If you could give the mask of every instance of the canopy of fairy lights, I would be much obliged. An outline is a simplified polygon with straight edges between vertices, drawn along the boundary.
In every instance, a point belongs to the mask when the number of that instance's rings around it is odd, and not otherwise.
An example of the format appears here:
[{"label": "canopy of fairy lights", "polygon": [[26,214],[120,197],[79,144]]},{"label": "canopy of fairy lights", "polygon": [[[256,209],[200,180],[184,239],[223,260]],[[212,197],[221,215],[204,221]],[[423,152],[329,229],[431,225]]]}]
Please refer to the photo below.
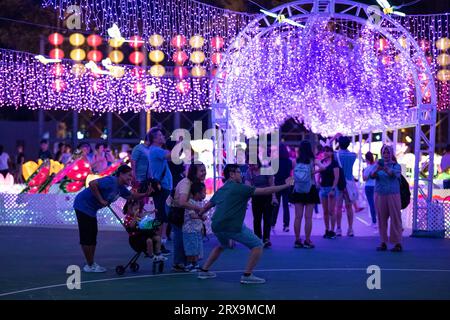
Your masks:
[{"label": "canopy of fairy lights", "polygon": [[400,125],[407,116],[408,110],[413,103],[414,82],[406,60],[395,48],[379,47],[387,43],[386,39],[381,39],[368,27],[342,21],[325,19],[317,19],[304,29],[284,24],[260,35],[258,26],[255,26],[255,36],[243,45],[244,49],[234,51],[229,58],[230,67],[225,66],[221,75],[223,83],[220,87],[220,95],[229,109],[230,121],[237,130],[248,136],[253,136],[262,131],[271,131],[279,127],[289,118],[296,119],[314,132],[328,136],[338,132],[346,134],[376,130],[386,127],[395,127]]}]

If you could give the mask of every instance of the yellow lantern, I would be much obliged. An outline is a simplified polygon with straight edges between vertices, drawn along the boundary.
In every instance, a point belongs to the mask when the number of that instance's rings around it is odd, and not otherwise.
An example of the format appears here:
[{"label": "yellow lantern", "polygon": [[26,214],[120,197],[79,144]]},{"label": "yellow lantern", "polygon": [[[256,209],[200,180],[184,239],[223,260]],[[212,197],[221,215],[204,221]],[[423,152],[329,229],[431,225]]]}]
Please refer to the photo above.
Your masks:
[{"label": "yellow lantern", "polygon": [[191,70],[191,72],[192,76],[197,77],[202,77],[206,75],[206,71],[203,67],[199,66],[194,66]]},{"label": "yellow lantern", "polygon": [[112,62],[117,64],[124,60],[124,55],[121,51],[117,50],[114,50],[110,52],[109,57]]},{"label": "yellow lantern", "polygon": [[79,48],[71,50],[70,54],[70,58],[75,61],[81,61],[85,59],[86,55],[85,51],[82,49]]},{"label": "yellow lantern", "polygon": [[125,73],[125,68],[117,66],[111,66],[109,70],[112,77],[119,78],[123,77]]},{"label": "yellow lantern", "polygon": [[164,41],[164,39],[161,35],[157,34],[152,34],[154,35],[150,36],[149,41],[150,45],[154,47],[158,47],[162,45]]},{"label": "yellow lantern", "polygon": [[450,46],[450,39],[445,37],[446,38],[442,38],[436,41],[436,46],[439,50],[446,51]]},{"label": "yellow lantern", "polygon": [[442,69],[444,70],[440,70],[437,74],[437,76],[438,80],[443,81],[450,81],[450,70],[446,69]]},{"label": "yellow lantern", "polygon": [[162,65],[156,64],[150,68],[150,75],[154,77],[162,77],[165,73],[166,72],[165,69]]},{"label": "yellow lantern", "polygon": [[77,76],[82,76],[85,72],[86,70],[84,65],[82,64],[74,64],[72,67],[71,72]]},{"label": "yellow lantern", "polygon": [[195,51],[191,53],[190,57],[190,61],[196,64],[198,64],[202,63],[205,59],[205,54],[203,52],[199,51]]},{"label": "yellow lantern", "polygon": [[450,64],[450,55],[448,54],[444,53],[437,56],[436,60],[438,64],[442,66],[446,66]]},{"label": "yellow lantern", "polygon": [[125,39],[121,37],[119,38],[111,38],[109,41],[109,45],[114,48],[118,48],[123,45],[123,44],[125,40]]},{"label": "yellow lantern", "polygon": [[157,63],[158,63],[163,61],[165,56],[163,52],[160,50],[154,50],[149,53],[149,58],[152,62]]},{"label": "yellow lantern", "polygon": [[196,35],[191,37],[189,43],[191,47],[196,49],[201,48],[204,44],[204,38],[202,36]]},{"label": "yellow lantern", "polygon": [[85,41],[85,37],[82,34],[78,33],[74,33],[69,37],[69,41],[71,45],[75,46],[79,46],[83,45]]}]

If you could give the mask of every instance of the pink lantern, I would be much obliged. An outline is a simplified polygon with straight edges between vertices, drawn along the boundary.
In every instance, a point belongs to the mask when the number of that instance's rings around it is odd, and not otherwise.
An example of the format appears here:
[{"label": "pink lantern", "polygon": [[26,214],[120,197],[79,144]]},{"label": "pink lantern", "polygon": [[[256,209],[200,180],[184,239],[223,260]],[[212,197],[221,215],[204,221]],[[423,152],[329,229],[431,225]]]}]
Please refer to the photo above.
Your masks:
[{"label": "pink lantern", "polygon": [[130,39],[129,45],[134,48],[136,49],[141,47],[143,45],[143,41],[141,37],[137,35],[133,36]]},{"label": "pink lantern", "polygon": [[61,34],[57,33],[53,33],[49,35],[48,39],[51,44],[55,46],[61,45],[63,42],[64,38]]},{"label": "pink lantern", "polygon": [[142,68],[136,67],[131,70],[131,72],[132,76],[139,79],[143,76],[145,72]]},{"label": "pink lantern", "polygon": [[90,61],[98,62],[102,60],[103,56],[102,52],[98,50],[92,50],[88,52],[87,59]]},{"label": "pink lantern", "polygon": [[188,74],[189,73],[187,68],[186,67],[178,66],[174,68],[174,76],[178,79],[184,79]]},{"label": "pink lantern", "polygon": [[178,51],[173,54],[172,58],[175,63],[181,65],[185,63],[188,59],[188,57],[186,53],[182,51]]},{"label": "pink lantern", "polygon": [[131,53],[129,57],[129,61],[133,64],[137,65],[142,63],[144,59],[144,54],[142,52],[136,51],[132,53]]},{"label": "pink lantern", "polygon": [[376,45],[375,45],[378,51],[382,51],[386,50],[389,46],[389,44],[388,40],[384,38],[380,38],[376,43]]},{"label": "pink lantern", "polygon": [[177,91],[182,94],[185,94],[189,92],[190,88],[190,84],[187,82],[183,80],[184,81],[180,81],[176,86]]},{"label": "pink lantern", "polygon": [[102,37],[101,37],[98,35],[97,35],[94,34],[87,37],[87,41],[88,45],[92,47],[96,47],[102,44]]},{"label": "pink lantern", "polygon": [[222,57],[222,53],[217,52],[212,55],[211,59],[214,64],[219,65],[221,61]]},{"label": "pink lantern", "polygon": [[218,51],[219,50],[224,46],[224,39],[222,37],[218,36],[211,38],[211,44],[212,48]]},{"label": "pink lantern", "polygon": [[64,66],[58,63],[59,64],[56,64],[52,65],[51,70],[54,76],[59,77],[63,75],[65,71]]},{"label": "pink lantern", "polygon": [[56,92],[60,92],[64,90],[66,87],[66,82],[64,80],[60,79],[56,79],[53,83],[53,88]]},{"label": "pink lantern", "polygon": [[49,54],[50,58],[55,59],[60,59],[64,58],[64,51],[61,49],[55,48],[57,49],[52,49]]},{"label": "pink lantern", "polygon": [[175,35],[171,40],[171,45],[176,48],[180,49],[184,46],[185,46],[187,41],[185,37],[182,35]]}]

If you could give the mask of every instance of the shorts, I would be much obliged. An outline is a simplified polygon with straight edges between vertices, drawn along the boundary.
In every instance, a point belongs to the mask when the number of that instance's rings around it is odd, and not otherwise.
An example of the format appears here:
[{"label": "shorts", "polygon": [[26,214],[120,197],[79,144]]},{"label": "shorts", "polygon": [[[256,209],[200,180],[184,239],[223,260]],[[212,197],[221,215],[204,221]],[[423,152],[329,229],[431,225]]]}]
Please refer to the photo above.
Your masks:
[{"label": "shorts", "polygon": [[[331,193],[332,187],[321,187],[320,190],[320,198],[328,198],[330,191]],[[342,192],[336,188],[335,191],[335,198],[339,196]]]},{"label": "shorts", "polygon": [[216,232],[214,233],[220,243],[222,248],[227,248],[229,245],[229,240],[234,240],[244,245],[250,249],[263,246],[261,239],[256,236],[253,232],[244,225],[243,225],[240,232]]},{"label": "shorts", "polygon": [[129,237],[129,243],[132,249],[137,252],[147,252],[147,239],[152,239],[155,235],[156,234],[152,231],[147,231],[149,232],[142,233],[138,233]]},{"label": "shorts", "polygon": [[201,232],[183,232],[183,244],[186,257],[187,256],[198,256],[201,254],[202,250],[203,241]]},{"label": "shorts", "polygon": [[98,230],[97,219],[86,214],[76,209],[75,210],[76,216],[78,223],[80,243],[81,245],[94,246],[97,244],[97,238]]},{"label": "shorts", "polygon": [[156,219],[163,223],[167,223],[168,221],[168,214],[167,216],[168,206],[166,205],[166,201],[171,192],[169,190],[163,189],[155,195],[153,197],[155,208],[157,210],[155,215]]},{"label": "shorts", "polygon": [[315,185],[312,185],[310,191],[307,193],[301,193],[293,192],[289,197],[289,202],[293,203],[308,204],[319,204],[320,202],[319,193]]}]

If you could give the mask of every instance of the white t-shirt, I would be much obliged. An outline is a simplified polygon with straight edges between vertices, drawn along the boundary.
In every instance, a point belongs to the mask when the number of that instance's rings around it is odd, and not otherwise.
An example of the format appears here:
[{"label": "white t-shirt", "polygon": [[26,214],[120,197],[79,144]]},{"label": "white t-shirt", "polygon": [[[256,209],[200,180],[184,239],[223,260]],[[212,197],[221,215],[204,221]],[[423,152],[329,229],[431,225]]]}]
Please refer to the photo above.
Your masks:
[{"label": "white t-shirt", "polygon": [[0,156],[0,170],[8,170],[9,168],[8,164],[9,156],[7,153],[3,152]]}]

